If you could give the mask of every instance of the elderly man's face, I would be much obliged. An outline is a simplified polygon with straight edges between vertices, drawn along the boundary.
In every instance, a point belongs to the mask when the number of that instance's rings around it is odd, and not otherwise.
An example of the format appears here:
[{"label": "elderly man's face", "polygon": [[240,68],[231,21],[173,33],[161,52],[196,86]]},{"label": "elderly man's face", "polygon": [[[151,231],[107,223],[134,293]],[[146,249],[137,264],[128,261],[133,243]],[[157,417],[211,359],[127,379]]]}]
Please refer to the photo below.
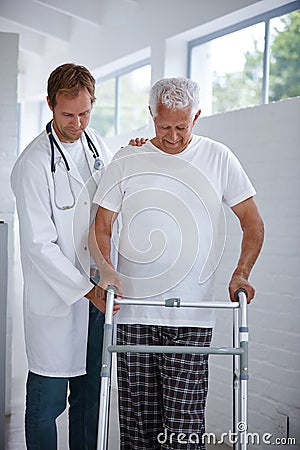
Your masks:
[{"label": "elderly man's face", "polygon": [[166,153],[175,154],[182,152],[188,145],[191,139],[192,131],[193,127],[201,112],[200,109],[193,118],[191,114],[191,108],[177,109],[170,109],[159,103],[157,106],[156,116],[153,118],[155,127],[156,135],[151,141],[154,145]]}]

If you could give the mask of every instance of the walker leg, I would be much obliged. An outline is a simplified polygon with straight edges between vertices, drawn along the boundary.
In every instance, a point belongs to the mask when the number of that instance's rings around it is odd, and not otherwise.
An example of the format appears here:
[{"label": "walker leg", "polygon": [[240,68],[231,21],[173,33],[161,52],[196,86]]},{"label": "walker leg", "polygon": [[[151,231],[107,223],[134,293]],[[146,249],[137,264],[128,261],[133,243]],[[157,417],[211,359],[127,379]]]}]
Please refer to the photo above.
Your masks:
[{"label": "walker leg", "polygon": [[109,413],[110,397],[111,375],[112,353],[107,349],[112,345],[113,337],[113,325],[112,321],[113,315],[114,299],[116,291],[115,287],[108,287],[106,299],[106,309],[104,329],[102,359],[101,382],[99,410],[98,431],[97,450],[107,450],[108,442],[108,429]]},{"label": "walker leg", "polygon": [[[240,398],[239,400],[240,392],[240,379],[239,381],[240,355],[234,355],[233,358],[233,431],[235,438],[233,444],[233,450],[239,450],[239,445],[237,437],[238,435],[238,424],[240,420]],[[234,308],[233,313],[233,348],[239,348],[239,310]]]},{"label": "walker leg", "polygon": [[248,438],[247,440],[248,432],[248,380],[249,376],[248,369],[248,332],[247,309],[247,298],[245,292],[240,292],[239,296],[240,306],[240,325],[239,332],[240,346],[243,350],[240,359],[240,417],[239,428],[240,446],[241,450],[247,450],[248,444]]}]

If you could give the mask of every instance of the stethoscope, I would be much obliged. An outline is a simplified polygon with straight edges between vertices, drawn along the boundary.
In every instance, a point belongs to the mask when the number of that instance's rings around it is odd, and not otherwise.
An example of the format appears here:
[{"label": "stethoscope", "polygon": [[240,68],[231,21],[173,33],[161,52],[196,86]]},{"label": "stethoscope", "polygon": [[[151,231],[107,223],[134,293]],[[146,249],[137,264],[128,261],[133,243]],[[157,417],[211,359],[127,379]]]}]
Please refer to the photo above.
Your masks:
[{"label": "stethoscope", "polygon": [[[67,159],[61,147],[56,140],[53,135],[50,121],[46,126],[46,131],[49,139],[51,150],[51,171],[53,180],[54,190],[54,202],[56,207],[61,210],[65,210],[72,209],[75,205],[76,199],[73,188],[70,175],[70,167],[68,163]],[[60,154],[64,162],[67,173],[68,180],[70,192],[72,197],[72,201],[70,205],[59,205],[57,202],[55,178],[56,167],[55,164],[54,146],[56,147]],[[94,169],[99,170],[103,168],[104,164],[99,155],[99,153],[96,147],[86,132],[85,130],[84,133],[89,149],[94,157]]]}]

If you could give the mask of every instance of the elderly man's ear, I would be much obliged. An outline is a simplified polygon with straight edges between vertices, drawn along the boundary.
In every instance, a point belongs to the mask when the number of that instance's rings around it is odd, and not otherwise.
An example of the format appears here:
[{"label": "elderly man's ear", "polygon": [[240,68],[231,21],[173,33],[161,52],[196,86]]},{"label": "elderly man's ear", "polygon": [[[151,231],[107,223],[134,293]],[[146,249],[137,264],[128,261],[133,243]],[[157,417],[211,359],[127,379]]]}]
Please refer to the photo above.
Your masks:
[{"label": "elderly man's ear", "polygon": [[195,125],[196,121],[197,121],[201,114],[201,110],[202,109],[198,110],[194,117],[193,121],[193,125]]}]

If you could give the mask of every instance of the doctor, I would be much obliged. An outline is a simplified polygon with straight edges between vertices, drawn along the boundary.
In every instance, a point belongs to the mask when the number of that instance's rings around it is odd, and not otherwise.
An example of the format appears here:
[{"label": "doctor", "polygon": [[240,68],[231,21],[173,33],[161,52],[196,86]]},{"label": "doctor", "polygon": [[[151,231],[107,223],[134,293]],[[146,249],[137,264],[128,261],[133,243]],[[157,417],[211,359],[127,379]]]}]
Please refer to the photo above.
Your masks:
[{"label": "doctor", "polygon": [[69,391],[69,444],[71,450],[96,450],[99,388],[102,342],[103,315],[99,310],[100,304],[94,286],[90,280],[90,262],[87,240],[90,223],[90,200],[93,196],[103,172],[111,157],[103,141],[94,129],[88,128],[92,107],[95,100],[95,80],[85,67],[72,64],[65,64],[55,69],[49,77],[47,102],[53,114],[53,119],[44,131],[31,142],[16,161],[11,177],[11,183],[16,199],[20,230],[21,254],[24,282],[24,318],[26,349],[29,369],[26,388],[25,427],[27,450],[57,450],[56,418],[65,410],[67,396]]}]

